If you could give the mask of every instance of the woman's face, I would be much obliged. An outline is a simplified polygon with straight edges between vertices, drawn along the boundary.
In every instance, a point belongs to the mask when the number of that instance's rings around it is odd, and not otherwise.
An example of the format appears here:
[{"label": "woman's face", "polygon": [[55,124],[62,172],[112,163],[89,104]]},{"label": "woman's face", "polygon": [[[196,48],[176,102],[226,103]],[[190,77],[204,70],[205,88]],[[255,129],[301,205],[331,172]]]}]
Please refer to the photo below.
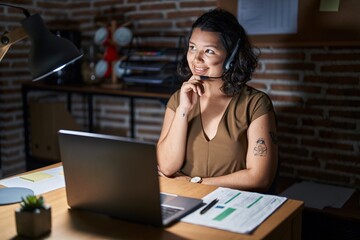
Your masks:
[{"label": "woman's face", "polygon": [[193,31],[189,41],[189,48],[187,54],[187,59],[188,63],[193,75],[215,77],[220,77],[223,73],[224,70],[223,67],[227,54],[226,50],[221,42],[219,33],[213,32],[203,31],[199,28],[195,28]]}]

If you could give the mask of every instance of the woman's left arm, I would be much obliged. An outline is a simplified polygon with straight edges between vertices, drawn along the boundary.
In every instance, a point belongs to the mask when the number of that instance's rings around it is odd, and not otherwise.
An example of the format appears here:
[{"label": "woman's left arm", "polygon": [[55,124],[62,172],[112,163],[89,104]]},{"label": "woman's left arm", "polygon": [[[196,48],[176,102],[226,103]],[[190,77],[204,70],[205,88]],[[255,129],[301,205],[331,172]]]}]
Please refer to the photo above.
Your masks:
[{"label": "woman's left arm", "polygon": [[277,139],[276,122],[274,113],[271,112],[259,117],[251,123],[248,129],[248,146],[246,158],[246,169],[241,170],[227,175],[217,177],[205,178],[203,179],[202,183],[205,184],[220,186],[244,190],[257,191],[267,191],[270,187],[276,174],[278,159],[278,148]]}]

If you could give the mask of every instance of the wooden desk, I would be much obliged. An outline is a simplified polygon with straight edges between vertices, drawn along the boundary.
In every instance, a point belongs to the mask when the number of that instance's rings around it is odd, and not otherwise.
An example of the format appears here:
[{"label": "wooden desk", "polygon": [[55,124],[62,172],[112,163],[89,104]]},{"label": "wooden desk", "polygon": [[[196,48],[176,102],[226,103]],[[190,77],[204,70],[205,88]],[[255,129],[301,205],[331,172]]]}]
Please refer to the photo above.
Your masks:
[{"label": "wooden desk", "polygon": [[[180,222],[176,223],[169,227],[165,228],[156,228],[151,226],[143,225],[88,212],[72,210],[68,208],[66,197],[65,188],[61,188],[44,194],[45,202],[52,207],[52,230],[48,238],[61,239],[150,239],[204,239],[208,240],[215,239],[244,239],[248,240],[252,239],[272,239],[276,240],[301,239],[301,220],[302,216],[303,202],[289,199],[251,234],[247,235],[234,233],[226,231]],[[161,191],[199,198],[203,197],[215,189],[217,187],[200,184],[193,184],[180,180],[173,180],[160,177],[160,183]],[[0,206],[0,239],[13,239],[17,237],[14,210],[19,207],[19,204],[11,204],[13,205]],[[49,167],[56,167],[60,164],[55,164]],[[48,167],[40,169],[41,170],[48,168]]]}]

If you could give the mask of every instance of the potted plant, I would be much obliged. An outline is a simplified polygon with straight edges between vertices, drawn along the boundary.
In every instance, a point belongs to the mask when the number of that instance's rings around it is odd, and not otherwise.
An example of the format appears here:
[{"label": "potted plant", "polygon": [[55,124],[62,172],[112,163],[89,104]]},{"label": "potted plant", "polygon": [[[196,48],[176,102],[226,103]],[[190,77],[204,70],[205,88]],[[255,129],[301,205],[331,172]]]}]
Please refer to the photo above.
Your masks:
[{"label": "potted plant", "polygon": [[34,195],[29,195],[22,199],[20,204],[20,208],[15,211],[16,226],[18,235],[35,238],[50,232],[51,230],[51,207],[45,205],[43,196],[38,197]]}]

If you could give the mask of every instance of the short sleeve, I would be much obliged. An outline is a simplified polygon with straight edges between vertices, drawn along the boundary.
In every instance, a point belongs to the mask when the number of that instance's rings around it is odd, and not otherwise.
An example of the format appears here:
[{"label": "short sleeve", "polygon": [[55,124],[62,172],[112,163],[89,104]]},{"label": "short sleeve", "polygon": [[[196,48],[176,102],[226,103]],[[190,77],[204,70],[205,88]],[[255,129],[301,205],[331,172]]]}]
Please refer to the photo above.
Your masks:
[{"label": "short sleeve", "polygon": [[253,88],[246,85],[238,97],[236,105],[236,118],[239,122],[241,127],[248,126],[252,122],[259,117],[263,115],[274,111],[274,109],[271,101],[267,94],[263,92]]},{"label": "short sleeve", "polygon": [[167,104],[167,107],[175,112],[177,107],[178,107],[179,103],[179,96],[180,92],[178,91],[176,91],[170,98]]},{"label": "short sleeve", "polygon": [[258,118],[259,117],[270,112],[274,111],[272,103],[269,97],[264,93],[259,91],[250,102],[249,107],[249,109],[253,109],[249,112],[251,112],[250,116],[250,120],[251,122]]}]

